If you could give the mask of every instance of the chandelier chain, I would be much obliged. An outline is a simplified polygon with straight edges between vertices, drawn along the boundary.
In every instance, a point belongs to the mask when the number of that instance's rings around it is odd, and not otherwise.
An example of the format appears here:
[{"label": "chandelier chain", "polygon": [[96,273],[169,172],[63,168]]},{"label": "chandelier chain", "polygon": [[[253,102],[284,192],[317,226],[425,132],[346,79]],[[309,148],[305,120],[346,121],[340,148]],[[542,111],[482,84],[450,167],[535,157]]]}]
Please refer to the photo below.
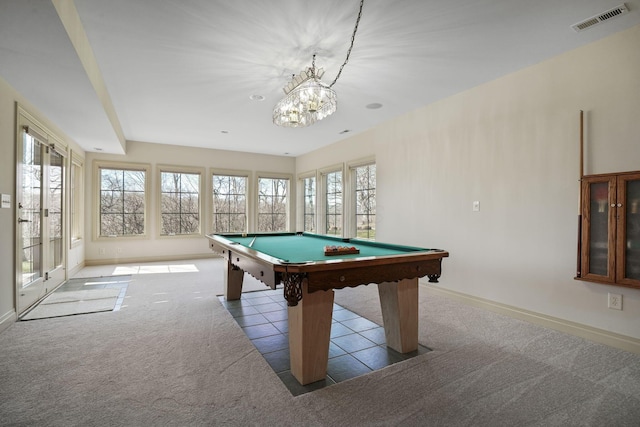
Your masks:
[{"label": "chandelier chain", "polygon": [[[344,62],[341,66],[338,73],[333,81],[329,86],[331,88],[336,83],[349,59],[354,43],[356,34],[362,14],[364,0],[361,0],[360,4],[359,11],[353,32],[351,38],[351,43],[349,48]],[[313,67],[315,68],[315,54],[314,57],[314,63]]]},{"label": "chandelier chain", "polygon": [[316,54],[313,54],[312,67],[302,72],[298,76],[294,74],[290,83],[284,89],[286,96],[277,103],[273,111],[273,121],[275,125],[286,127],[306,127],[335,113],[337,106],[337,96],[332,87],[337,81],[349,60],[362,14],[364,0],[360,0],[360,5],[358,14],[351,38],[351,42],[344,61],[331,85],[327,85],[318,79],[322,78],[323,71],[317,72],[315,65]]}]

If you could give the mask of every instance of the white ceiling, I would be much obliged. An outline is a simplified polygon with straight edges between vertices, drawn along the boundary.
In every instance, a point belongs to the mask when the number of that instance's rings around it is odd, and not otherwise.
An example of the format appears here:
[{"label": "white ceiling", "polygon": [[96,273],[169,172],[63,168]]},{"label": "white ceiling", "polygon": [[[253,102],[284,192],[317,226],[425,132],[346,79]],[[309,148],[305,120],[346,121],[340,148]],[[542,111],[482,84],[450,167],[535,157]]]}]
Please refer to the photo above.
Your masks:
[{"label": "white ceiling", "polygon": [[[576,34],[569,26],[621,4],[620,0],[366,0],[352,55],[335,87],[338,97],[338,112],[308,128],[279,128],[272,124],[272,110],[291,76],[310,66],[313,53],[317,53],[316,65],[326,70],[323,80],[330,84],[345,58],[358,11],[359,0],[282,0],[260,1],[234,0],[75,0],[75,5],[112,106],[99,96],[80,59],[51,0],[0,0],[0,75],[86,150],[123,153],[119,134],[128,140],[294,156],[303,154],[365,130],[401,114],[604,37],[640,23],[640,0],[625,1],[630,12]],[[58,5],[74,6],[71,0],[53,0]],[[380,102],[382,109],[366,109],[366,105]],[[265,101],[251,101],[250,95],[263,95]],[[108,118],[113,110],[118,119]]]}]

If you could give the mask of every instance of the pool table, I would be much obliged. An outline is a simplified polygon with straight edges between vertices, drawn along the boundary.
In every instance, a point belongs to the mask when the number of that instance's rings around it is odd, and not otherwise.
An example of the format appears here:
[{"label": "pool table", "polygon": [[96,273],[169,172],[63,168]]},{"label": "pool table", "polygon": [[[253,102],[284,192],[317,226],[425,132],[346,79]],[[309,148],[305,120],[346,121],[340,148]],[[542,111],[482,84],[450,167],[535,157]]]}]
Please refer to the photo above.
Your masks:
[{"label": "pool table", "polygon": [[[273,289],[280,284],[284,284],[284,296],[288,305],[289,344],[292,375],[303,385],[324,379],[326,375],[334,295],[332,290],[376,283],[378,286],[387,346],[401,353],[413,352],[418,349],[418,278],[427,276],[430,282],[437,282],[441,274],[441,261],[450,254],[443,250],[389,244],[366,240],[317,235],[309,233],[280,233],[244,234],[218,234],[208,235],[210,249],[226,259],[225,296],[228,300],[240,299],[245,271]],[[358,251],[360,253],[346,253],[330,247],[339,247],[346,252]]]}]

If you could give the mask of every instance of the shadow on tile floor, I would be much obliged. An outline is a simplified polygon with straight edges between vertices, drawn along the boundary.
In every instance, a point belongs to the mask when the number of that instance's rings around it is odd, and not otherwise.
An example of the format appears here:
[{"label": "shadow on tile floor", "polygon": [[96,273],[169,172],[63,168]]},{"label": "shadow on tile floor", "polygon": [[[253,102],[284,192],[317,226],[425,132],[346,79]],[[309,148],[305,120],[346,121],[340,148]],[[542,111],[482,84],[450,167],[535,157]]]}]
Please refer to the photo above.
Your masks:
[{"label": "shadow on tile floor", "polygon": [[420,345],[417,351],[403,354],[386,347],[384,328],[334,303],[333,311],[327,375],[325,379],[305,386],[300,385],[290,372],[288,333],[287,306],[283,294],[283,289],[279,289],[244,293],[240,300],[226,301],[223,295],[218,297],[220,301],[233,317],[268,363],[294,396],[320,389],[342,381],[362,375],[384,367],[431,351],[427,347]]}]

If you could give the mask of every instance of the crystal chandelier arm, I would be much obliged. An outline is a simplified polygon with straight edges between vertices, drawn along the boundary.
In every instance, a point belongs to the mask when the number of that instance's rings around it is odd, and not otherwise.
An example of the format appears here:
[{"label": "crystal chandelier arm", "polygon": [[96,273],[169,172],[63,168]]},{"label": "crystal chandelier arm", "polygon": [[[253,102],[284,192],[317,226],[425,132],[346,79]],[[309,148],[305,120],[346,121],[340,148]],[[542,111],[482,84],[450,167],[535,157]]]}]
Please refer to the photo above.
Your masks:
[{"label": "crystal chandelier arm", "polygon": [[[331,88],[336,83],[342,72],[344,67],[347,63],[351,53],[354,43],[356,34],[360,20],[361,19],[364,0],[361,0],[358,15],[352,35],[351,39],[351,43],[349,48],[344,62],[341,66],[338,73],[333,81],[329,86]],[[315,54],[314,59],[315,61]]]}]

